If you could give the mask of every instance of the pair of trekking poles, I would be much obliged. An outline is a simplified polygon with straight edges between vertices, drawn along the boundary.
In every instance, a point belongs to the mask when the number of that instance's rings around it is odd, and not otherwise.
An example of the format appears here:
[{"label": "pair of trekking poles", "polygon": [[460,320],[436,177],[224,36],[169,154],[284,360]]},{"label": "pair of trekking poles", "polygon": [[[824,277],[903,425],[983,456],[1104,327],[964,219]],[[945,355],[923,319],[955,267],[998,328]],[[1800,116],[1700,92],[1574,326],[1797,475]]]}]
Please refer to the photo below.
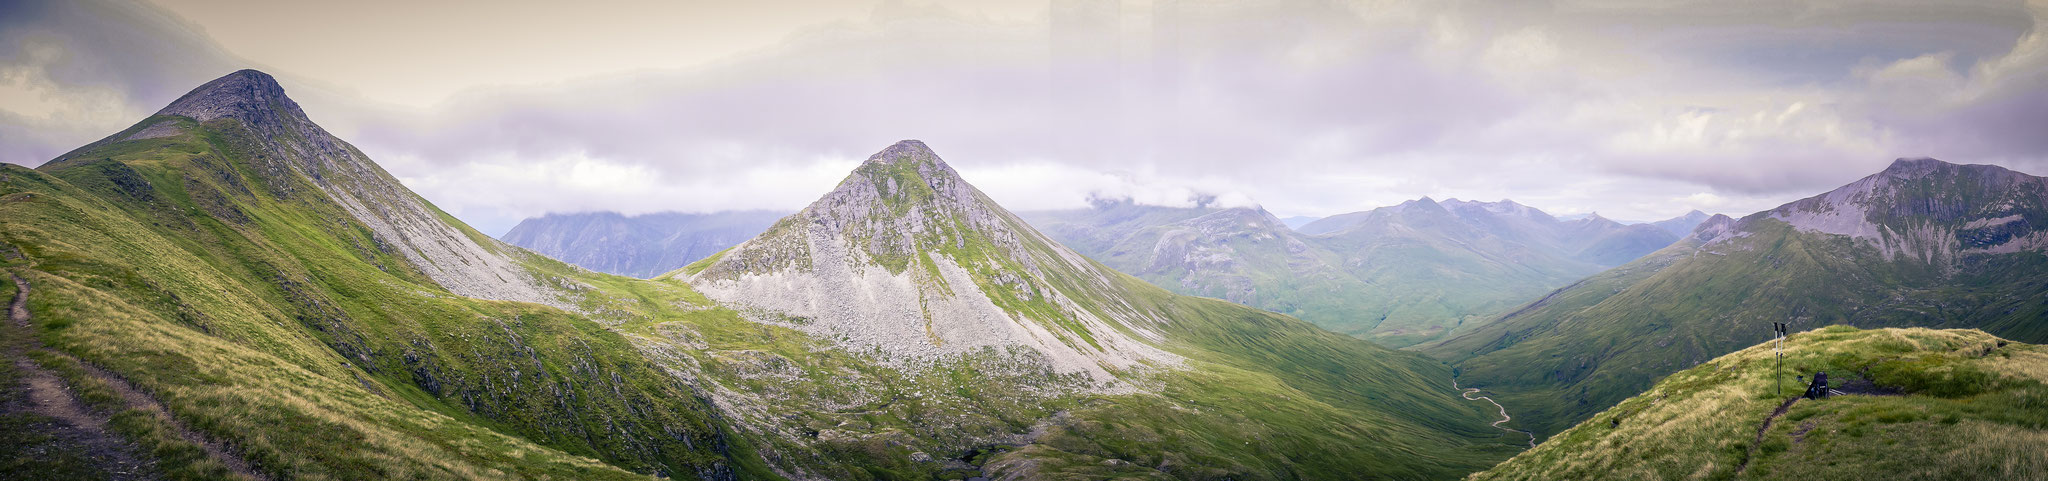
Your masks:
[{"label": "pair of trekking poles", "polygon": [[[1789,335],[1789,327],[1787,323],[1773,322],[1776,344],[1774,348],[1777,360],[1778,375],[1776,377],[1778,395],[1782,395],[1782,381],[1783,359],[1782,344]],[[1815,381],[1808,386],[1806,392],[1801,396],[1809,399],[1823,398],[1831,395],[1838,395],[1842,392],[1829,388],[1826,371],[1816,372]],[[1797,376],[1800,382],[1805,383],[1804,376]]]}]

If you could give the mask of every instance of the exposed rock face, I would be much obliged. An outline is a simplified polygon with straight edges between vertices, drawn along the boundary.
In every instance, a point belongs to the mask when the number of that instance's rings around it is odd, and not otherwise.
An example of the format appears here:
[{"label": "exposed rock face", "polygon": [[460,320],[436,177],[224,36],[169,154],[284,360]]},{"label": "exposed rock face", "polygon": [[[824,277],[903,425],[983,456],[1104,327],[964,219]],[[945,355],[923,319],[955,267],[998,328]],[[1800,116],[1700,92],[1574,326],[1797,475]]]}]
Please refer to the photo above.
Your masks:
[{"label": "exposed rock face", "polygon": [[782,324],[851,345],[881,350],[890,359],[913,365],[979,352],[1022,355],[1019,361],[1043,365],[1058,372],[1084,374],[1099,387],[1115,388],[1119,370],[1178,364],[1178,357],[1150,345],[1163,339],[1150,327],[1168,320],[1130,307],[1109,273],[1035,231],[968,184],[920,141],[902,141],[874,155],[823,198],[715,259],[688,280],[704,294],[763,321]]},{"label": "exposed rock face", "polygon": [[2048,178],[2036,177],[1990,165],[1959,165],[1928,158],[1898,159],[1887,169],[1827,193],[1787,204],[1762,214],[1804,231],[1851,237],[1878,250],[1887,259],[1909,259],[1936,264],[1955,262],[1960,255],[1975,253],[2007,253],[2048,248]]},{"label": "exposed rock face", "polygon": [[[561,305],[555,293],[541,285],[513,257],[517,249],[451,225],[438,210],[412,193],[355,148],[314,124],[271,76],[255,70],[242,70],[204,84],[159,111],[157,115],[184,116],[203,123],[228,119],[244,125],[259,148],[256,157],[263,163],[264,175],[281,196],[302,195],[291,191],[286,176],[301,175],[368,229],[385,250],[402,256],[421,272],[454,294],[484,299],[522,301]],[[166,122],[159,122],[136,135],[171,135],[153,131]]]},{"label": "exposed rock face", "polygon": [[592,270],[647,279],[668,272],[738,244],[763,232],[788,212],[737,211],[708,214],[658,213],[627,217],[613,212],[554,214],[524,220],[504,235],[501,240]]}]

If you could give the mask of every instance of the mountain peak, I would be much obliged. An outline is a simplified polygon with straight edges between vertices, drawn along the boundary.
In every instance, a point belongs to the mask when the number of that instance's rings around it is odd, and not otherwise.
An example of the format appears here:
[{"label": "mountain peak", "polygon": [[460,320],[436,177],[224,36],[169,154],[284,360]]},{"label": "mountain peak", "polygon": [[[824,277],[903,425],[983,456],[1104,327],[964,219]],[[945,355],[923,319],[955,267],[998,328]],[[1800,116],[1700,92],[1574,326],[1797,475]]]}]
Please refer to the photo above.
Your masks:
[{"label": "mountain peak", "polygon": [[1888,173],[1905,174],[1924,173],[1945,166],[1949,166],[1954,164],[1928,157],[1919,157],[1915,158],[1898,158],[1884,171]]},{"label": "mountain peak", "polygon": [[287,96],[281,86],[271,75],[252,69],[244,69],[223,76],[197,87],[159,111],[156,115],[171,115],[184,116],[203,122],[225,117],[238,119],[255,126],[274,125],[280,116],[303,118],[305,113]]},{"label": "mountain peak", "polygon": [[[365,257],[389,254],[453,294],[482,299],[534,302],[572,309],[558,298],[556,288],[541,284],[515,256],[521,255],[475,233],[430,205],[361,152],[311,121],[272,76],[256,70],[240,70],[204,83],[132,127],[38,167],[51,172],[74,168],[99,160],[115,161],[107,155],[92,155],[95,150],[142,138],[164,138],[173,145],[142,148],[213,149],[193,160],[160,162],[150,168],[166,169],[175,178],[184,177],[195,200],[209,188],[190,179],[201,178],[225,183],[226,193],[214,191],[212,199],[238,195],[244,200],[256,189],[266,190],[272,198],[291,201],[293,206],[332,209],[314,211],[339,227],[348,220],[324,217],[336,212],[349,216],[360,230],[340,227],[361,237],[357,249],[373,244],[375,251],[360,251]],[[218,134],[180,137],[175,134],[189,130]],[[233,146],[225,150],[208,144],[218,141]],[[198,124],[176,119],[156,118],[164,116],[187,117]],[[406,268],[378,262],[378,268]]]},{"label": "mountain peak", "polygon": [[913,139],[906,139],[898,142],[870,156],[862,165],[885,165],[909,162],[928,162],[943,165],[943,161],[922,141]]},{"label": "mountain peak", "polygon": [[[1023,360],[1063,373],[1085,373],[1091,383],[1115,383],[1115,374],[1142,364],[1178,364],[1178,356],[1155,348],[1140,337],[1160,315],[1139,315],[1109,306],[1131,306],[1111,273],[1044,236],[960,178],[921,142],[906,139],[870,157],[831,192],[756,237],[692,266],[687,281],[711,299],[806,321],[788,326],[876,349],[903,363],[927,363],[996,348],[1002,352],[1036,352]],[[1021,346],[1030,351],[1006,351]]]}]

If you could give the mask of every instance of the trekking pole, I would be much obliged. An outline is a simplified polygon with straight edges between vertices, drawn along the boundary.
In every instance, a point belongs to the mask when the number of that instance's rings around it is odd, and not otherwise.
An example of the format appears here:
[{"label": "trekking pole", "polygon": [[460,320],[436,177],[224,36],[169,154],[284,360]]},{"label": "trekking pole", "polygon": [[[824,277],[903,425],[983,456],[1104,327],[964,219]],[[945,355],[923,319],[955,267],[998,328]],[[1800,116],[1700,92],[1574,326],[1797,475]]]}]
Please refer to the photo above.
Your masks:
[{"label": "trekking pole", "polygon": [[1774,353],[1776,357],[1777,365],[1777,372],[1774,378],[1777,395],[1782,397],[1782,343],[1787,333],[1788,327],[1785,323],[1774,322],[1774,332],[1775,336]]}]

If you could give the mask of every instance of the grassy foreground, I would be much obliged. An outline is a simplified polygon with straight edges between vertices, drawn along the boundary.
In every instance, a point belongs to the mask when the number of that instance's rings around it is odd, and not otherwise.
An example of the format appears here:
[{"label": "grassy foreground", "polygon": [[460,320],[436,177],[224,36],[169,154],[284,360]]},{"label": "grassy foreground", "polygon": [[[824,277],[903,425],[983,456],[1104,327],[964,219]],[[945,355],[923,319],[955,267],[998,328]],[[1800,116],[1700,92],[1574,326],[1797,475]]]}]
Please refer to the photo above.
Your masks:
[{"label": "grassy foreground", "polygon": [[[2048,348],[2004,340],[1975,330],[1885,329],[1867,330],[1836,326],[1792,335],[1784,345],[1784,395],[1776,392],[1777,359],[1770,343],[1754,346],[1669,376],[1646,393],[1630,398],[1495,468],[1469,477],[1474,480],[1649,479],[2000,479],[2013,480],[2048,479]],[[1825,371],[1838,389],[1865,393],[1789,402],[1804,389],[1792,376]]]}]

